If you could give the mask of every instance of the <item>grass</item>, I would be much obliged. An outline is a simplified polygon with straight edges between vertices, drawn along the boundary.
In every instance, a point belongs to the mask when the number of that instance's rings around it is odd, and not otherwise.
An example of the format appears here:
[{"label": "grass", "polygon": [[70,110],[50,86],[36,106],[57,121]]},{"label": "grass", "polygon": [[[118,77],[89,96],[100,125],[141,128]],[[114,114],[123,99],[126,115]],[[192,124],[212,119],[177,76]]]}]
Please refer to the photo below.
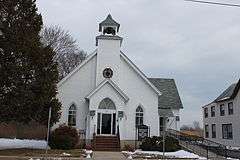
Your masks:
[{"label": "grass", "polygon": [[53,150],[48,150],[48,154],[46,156],[45,151],[46,150],[34,149],[10,149],[6,150],[0,150],[0,156],[10,156],[27,157],[60,157],[67,157],[62,154],[65,153],[71,154],[71,156],[66,156],[69,157],[82,157],[83,151],[81,149],[65,150],[59,150],[51,149]]}]

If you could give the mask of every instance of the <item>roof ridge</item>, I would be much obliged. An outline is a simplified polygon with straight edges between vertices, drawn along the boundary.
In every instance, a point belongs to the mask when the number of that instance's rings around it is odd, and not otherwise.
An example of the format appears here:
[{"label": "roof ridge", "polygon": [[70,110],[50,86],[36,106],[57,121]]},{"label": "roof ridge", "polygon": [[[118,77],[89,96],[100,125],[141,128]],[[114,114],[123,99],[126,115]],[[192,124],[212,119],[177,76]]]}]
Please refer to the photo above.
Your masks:
[{"label": "roof ridge", "polygon": [[166,78],[154,77],[148,77],[148,79],[161,79],[170,80],[174,80],[174,78]]},{"label": "roof ridge", "polygon": [[240,79],[237,83],[233,83],[229,85],[226,89],[221,92],[221,94],[212,102],[220,102],[226,100],[228,100],[234,98],[237,93],[239,89],[240,83]]}]

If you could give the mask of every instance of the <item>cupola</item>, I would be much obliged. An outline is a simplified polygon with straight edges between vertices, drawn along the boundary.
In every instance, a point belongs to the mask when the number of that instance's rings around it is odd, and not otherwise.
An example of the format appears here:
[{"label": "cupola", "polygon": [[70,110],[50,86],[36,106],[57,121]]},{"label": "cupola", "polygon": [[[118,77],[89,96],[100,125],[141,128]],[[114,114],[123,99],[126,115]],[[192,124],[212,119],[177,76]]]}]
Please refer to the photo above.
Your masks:
[{"label": "cupola", "polygon": [[110,14],[109,14],[106,19],[99,24],[99,32],[102,32],[103,35],[107,34],[110,35],[114,35],[112,36],[117,35],[115,34],[119,31],[120,25],[120,24],[115,21]]},{"label": "cupola", "polygon": [[107,17],[104,21],[103,20],[100,24],[99,22],[99,32],[101,32],[101,35],[97,36],[96,39],[96,45],[97,47],[100,39],[103,40],[118,40],[120,42],[120,46],[122,42],[122,37],[118,36],[117,33],[119,32],[120,24],[115,21],[109,13]]}]

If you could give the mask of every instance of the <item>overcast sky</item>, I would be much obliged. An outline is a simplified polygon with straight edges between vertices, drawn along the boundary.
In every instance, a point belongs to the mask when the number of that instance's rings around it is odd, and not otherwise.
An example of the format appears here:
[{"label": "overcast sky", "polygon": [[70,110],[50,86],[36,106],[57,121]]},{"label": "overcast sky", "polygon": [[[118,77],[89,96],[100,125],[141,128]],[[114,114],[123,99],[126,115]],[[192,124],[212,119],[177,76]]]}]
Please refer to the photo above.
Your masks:
[{"label": "overcast sky", "polygon": [[[149,77],[174,78],[177,84],[184,107],[182,111],[181,124],[191,124],[194,120],[201,121],[201,106],[210,102],[232,83],[236,82],[240,77],[240,8],[202,4],[189,2],[182,0],[38,0],[38,4],[39,10],[42,14],[45,25],[59,25],[70,32],[77,40],[81,48],[90,53],[95,49],[95,37],[98,33],[98,23],[105,19],[109,12],[115,20],[121,24],[119,35],[124,38],[122,49],[129,58]],[[240,3],[238,0],[214,0],[218,2]]]}]

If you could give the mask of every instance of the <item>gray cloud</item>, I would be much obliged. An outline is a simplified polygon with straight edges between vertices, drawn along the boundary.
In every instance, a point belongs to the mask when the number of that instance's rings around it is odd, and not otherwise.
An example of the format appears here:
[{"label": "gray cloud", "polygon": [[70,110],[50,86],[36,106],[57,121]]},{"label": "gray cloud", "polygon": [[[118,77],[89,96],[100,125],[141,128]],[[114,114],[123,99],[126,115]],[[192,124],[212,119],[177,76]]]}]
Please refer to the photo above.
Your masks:
[{"label": "gray cloud", "polygon": [[209,5],[193,3],[180,0],[161,0],[157,1],[143,0],[123,0],[119,1],[105,0],[50,0],[39,0],[38,3],[39,10],[42,14],[46,25],[54,24],[58,24],[69,30],[77,39],[81,47],[90,53],[95,47],[95,37],[98,33],[97,31],[98,23],[104,19],[108,13],[112,14],[113,18],[121,24],[120,34],[124,39],[122,49],[133,61],[140,68],[150,77],[162,77],[173,78],[176,80],[184,106],[182,113],[182,123],[188,124],[195,120],[201,120],[201,106],[211,101],[216,97],[230,84],[237,81],[240,76],[240,53],[239,55],[240,47],[239,43],[240,37],[240,8]]}]

